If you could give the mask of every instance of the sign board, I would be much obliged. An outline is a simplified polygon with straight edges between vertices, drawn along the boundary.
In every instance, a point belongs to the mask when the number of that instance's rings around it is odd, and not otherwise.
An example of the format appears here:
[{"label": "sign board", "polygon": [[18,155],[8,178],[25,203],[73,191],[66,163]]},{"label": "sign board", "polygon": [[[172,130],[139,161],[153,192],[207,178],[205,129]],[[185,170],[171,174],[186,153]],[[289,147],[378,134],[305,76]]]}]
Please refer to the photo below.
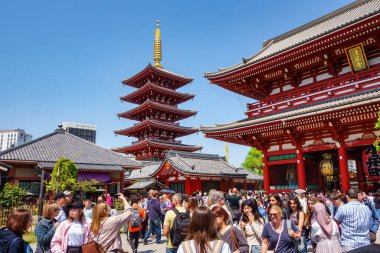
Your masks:
[{"label": "sign board", "polygon": [[347,48],[345,48],[345,52],[352,71],[354,73],[369,69],[369,67],[365,52],[364,53],[364,48],[362,43],[360,43]]}]

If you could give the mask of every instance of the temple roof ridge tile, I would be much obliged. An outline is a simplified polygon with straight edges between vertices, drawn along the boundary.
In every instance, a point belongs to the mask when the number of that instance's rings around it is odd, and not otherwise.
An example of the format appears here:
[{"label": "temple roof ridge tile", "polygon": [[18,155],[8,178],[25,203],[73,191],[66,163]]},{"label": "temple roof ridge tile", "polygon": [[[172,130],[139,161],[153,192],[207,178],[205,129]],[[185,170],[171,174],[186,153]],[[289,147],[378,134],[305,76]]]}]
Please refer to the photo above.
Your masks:
[{"label": "temple roof ridge tile", "polygon": [[313,103],[294,108],[268,114],[253,118],[248,118],[238,121],[230,123],[223,124],[223,127],[217,126],[213,127],[209,126],[201,126],[200,131],[204,133],[206,132],[219,131],[227,130],[233,128],[241,128],[246,127],[250,125],[273,121],[277,121],[287,117],[291,117],[296,115],[298,112],[298,114],[321,110],[323,107],[328,108],[335,106],[347,105],[351,105],[355,102],[366,101],[373,98],[380,98],[380,88],[375,88],[373,89],[367,90],[343,96]]},{"label": "temple roof ridge tile", "polygon": [[380,13],[380,0],[359,0],[354,2],[316,19],[292,30],[277,36],[269,40],[259,52],[248,58],[246,58],[246,63],[242,62],[232,66],[224,68],[220,71],[214,72],[205,72],[204,77],[209,78],[217,77],[254,64],[290,49],[311,41],[322,36],[353,24],[374,15]]}]

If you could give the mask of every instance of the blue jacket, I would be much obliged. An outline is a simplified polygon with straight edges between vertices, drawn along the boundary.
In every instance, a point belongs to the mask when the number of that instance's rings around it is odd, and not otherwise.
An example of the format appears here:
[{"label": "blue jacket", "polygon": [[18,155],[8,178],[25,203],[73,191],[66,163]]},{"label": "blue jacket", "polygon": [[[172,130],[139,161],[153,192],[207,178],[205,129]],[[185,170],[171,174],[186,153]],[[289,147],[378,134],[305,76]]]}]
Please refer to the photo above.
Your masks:
[{"label": "blue jacket", "polygon": [[148,214],[149,218],[153,220],[154,219],[159,219],[161,214],[160,203],[158,199],[156,198],[151,198],[148,202]]},{"label": "blue jacket", "polygon": [[372,214],[372,219],[370,219],[370,231],[371,231],[376,234],[378,230],[379,226],[379,218],[377,214],[376,210],[374,206],[374,203],[369,201],[368,199],[365,199],[364,202],[367,207],[371,210]]},{"label": "blue jacket", "polygon": [[13,253],[24,253],[25,242],[23,240],[21,236],[14,233],[6,228],[2,229],[0,229],[0,248],[1,250],[6,249],[4,250],[8,249],[9,250],[4,252]]},{"label": "blue jacket", "polygon": [[34,231],[38,241],[37,245],[37,249],[46,251],[50,249],[50,244],[55,232],[54,222],[45,218],[42,218],[40,222],[37,225]]}]

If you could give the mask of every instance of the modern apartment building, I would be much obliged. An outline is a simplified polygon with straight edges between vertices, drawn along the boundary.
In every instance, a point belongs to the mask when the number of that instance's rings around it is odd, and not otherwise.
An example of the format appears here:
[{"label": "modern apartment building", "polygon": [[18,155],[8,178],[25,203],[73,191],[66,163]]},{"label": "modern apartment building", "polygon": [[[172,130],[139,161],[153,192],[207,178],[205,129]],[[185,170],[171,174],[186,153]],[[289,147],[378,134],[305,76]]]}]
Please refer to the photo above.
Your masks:
[{"label": "modern apartment building", "polygon": [[0,130],[0,151],[3,151],[10,148],[11,147],[19,145],[29,141],[33,139],[31,134],[27,134],[24,129],[15,128],[17,129],[12,129]]},{"label": "modern apartment building", "polygon": [[74,135],[91,142],[94,143],[96,143],[96,126],[94,125],[78,123],[68,122],[63,122],[62,124],[62,128],[67,132]]}]

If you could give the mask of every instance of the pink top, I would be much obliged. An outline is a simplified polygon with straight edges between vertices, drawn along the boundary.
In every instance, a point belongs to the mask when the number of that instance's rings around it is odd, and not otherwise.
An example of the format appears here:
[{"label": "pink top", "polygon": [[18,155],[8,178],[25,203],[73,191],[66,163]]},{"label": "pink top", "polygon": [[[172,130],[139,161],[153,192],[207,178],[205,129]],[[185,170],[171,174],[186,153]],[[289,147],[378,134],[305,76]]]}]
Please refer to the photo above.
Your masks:
[{"label": "pink top", "polygon": [[[51,242],[51,252],[54,253],[64,253],[67,251],[68,241],[69,237],[68,232],[72,223],[70,220],[66,220],[60,224],[56,230]],[[91,233],[90,234],[91,223],[86,223],[86,219],[85,218],[82,222],[83,227],[85,234],[84,241],[84,245],[92,240]]]},{"label": "pink top", "polygon": [[106,202],[109,206],[112,205],[112,198],[110,196],[106,198]]}]

